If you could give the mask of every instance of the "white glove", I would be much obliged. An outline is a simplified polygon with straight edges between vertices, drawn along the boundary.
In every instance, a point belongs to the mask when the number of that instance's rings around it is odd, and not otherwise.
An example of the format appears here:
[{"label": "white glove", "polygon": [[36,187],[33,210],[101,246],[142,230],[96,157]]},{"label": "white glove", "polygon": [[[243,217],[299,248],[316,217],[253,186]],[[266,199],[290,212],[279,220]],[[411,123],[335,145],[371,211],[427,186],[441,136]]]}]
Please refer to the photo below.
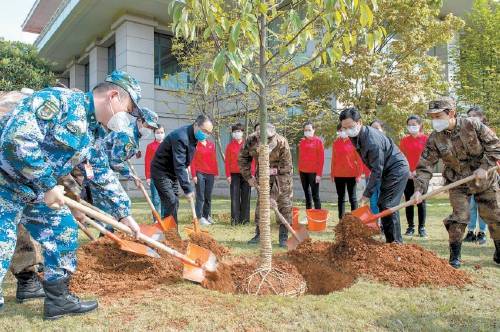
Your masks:
[{"label": "white glove", "polygon": [[60,209],[65,205],[64,196],[64,187],[60,185],[56,185],[55,187],[48,191],[44,194],[44,203],[52,209]]},{"label": "white glove", "polygon": [[417,191],[415,191],[411,198],[411,200],[415,200],[415,204],[419,204],[423,202],[422,201],[421,196],[422,196],[421,192]]},{"label": "white glove", "polygon": [[140,229],[139,226],[132,216],[128,216],[123,218],[119,221],[121,222],[125,225],[126,225],[131,229],[134,234],[134,235],[137,239],[140,233]]}]

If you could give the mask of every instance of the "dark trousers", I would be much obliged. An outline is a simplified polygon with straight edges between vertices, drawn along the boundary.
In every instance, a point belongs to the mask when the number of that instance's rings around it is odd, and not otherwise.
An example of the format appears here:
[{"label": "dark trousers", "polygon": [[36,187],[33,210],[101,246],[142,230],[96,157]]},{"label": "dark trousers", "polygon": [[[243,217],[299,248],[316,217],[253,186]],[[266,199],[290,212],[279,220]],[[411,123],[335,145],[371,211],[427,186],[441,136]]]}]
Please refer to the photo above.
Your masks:
[{"label": "dark trousers", "polygon": [[177,224],[178,224],[177,214],[179,205],[179,186],[178,182],[176,178],[171,178],[166,176],[158,177],[152,176],[153,183],[159,194],[162,205],[164,206],[164,210],[167,216],[173,216]]},{"label": "dark trousers", "polygon": [[196,210],[197,218],[208,218],[211,214],[211,197],[214,185],[215,176],[211,174],[196,172],[197,181],[196,186],[196,202],[195,206]]},{"label": "dark trousers", "polygon": [[[392,170],[389,170],[382,175],[379,200],[378,201],[378,206],[380,211],[399,205],[401,201],[409,174],[409,170],[407,165],[404,167],[398,167]],[[381,218],[382,226],[386,239],[387,243],[395,242],[402,243],[401,229],[400,222],[399,212],[396,212],[388,216]]]},{"label": "dark trousers", "polygon": [[250,217],[250,195],[251,189],[248,183],[241,174],[237,173],[231,173],[230,195],[231,199],[231,224],[248,224]]},{"label": "dark trousers", "polygon": [[356,177],[335,177],[334,180],[336,188],[338,199],[338,215],[340,220],[344,216],[345,212],[345,200],[346,188],[347,191],[351,208],[351,211],[358,208],[356,193]]},{"label": "dark trousers", "polygon": [[316,182],[316,173],[306,173],[300,172],[300,178],[306,201],[306,209],[312,209],[312,203],[314,200],[314,209],[321,209],[321,203],[319,195],[319,183]]},{"label": "dark trousers", "polygon": [[[425,228],[426,210],[426,202],[424,201],[417,205],[418,215],[418,228]],[[409,201],[415,190],[414,183],[414,179],[408,179],[404,192],[405,200]],[[406,213],[406,217],[408,224],[408,228],[414,228],[414,205],[410,205],[412,206],[407,207],[405,211]]]}]

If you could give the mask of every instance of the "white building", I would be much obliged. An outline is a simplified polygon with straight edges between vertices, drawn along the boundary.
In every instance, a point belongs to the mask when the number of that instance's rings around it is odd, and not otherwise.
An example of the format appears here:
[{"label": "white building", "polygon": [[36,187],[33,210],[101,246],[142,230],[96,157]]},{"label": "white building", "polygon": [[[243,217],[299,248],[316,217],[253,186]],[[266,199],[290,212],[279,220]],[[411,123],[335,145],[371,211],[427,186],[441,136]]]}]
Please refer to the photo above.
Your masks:
[{"label": "white building", "polygon": [[[23,31],[40,34],[34,44],[39,49],[41,56],[55,63],[54,69],[63,83],[70,87],[87,91],[105,78],[108,73],[115,69],[127,71],[138,80],[142,88],[142,96],[141,105],[149,107],[158,113],[167,132],[189,122],[186,106],[180,99],[175,97],[175,90],[188,82],[184,74],[166,81],[163,74],[172,74],[180,71],[177,61],[170,52],[172,34],[167,8],[171,0],[36,0],[23,25]],[[453,13],[460,16],[470,9],[473,0],[445,0],[441,14]],[[432,52],[441,58],[446,65],[445,74],[448,79],[453,66],[448,65],[449,46],[436,47]],[[326,152],[325,175],[329,173],[331,152]],[[323,181],[323,189],[328,192],[333,192],[333,187],[329,181]],[[144,153],[147,142],[141,142],[141,149]],[[141,160],[135,161],[142,174]],[[222,172],[222,162],[218,162]],[[299,189],[296,194],[302,194]],[[296,187],[300,186],[297,180]]]}]

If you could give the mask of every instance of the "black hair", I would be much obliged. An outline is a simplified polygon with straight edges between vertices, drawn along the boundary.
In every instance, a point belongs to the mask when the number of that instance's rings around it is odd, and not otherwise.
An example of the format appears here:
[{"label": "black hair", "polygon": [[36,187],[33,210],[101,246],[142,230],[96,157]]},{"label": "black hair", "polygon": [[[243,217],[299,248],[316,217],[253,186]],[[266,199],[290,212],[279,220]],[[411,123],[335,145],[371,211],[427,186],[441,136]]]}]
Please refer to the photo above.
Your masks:
[{"label": "black hair", "polygon": [[158,127],[155,129],[154,130],[155,134],[156,132],[156,131],[163,128],[164,127],[160,124],[157,124]]},{"label": "black hair", "polygon": [[337,125],[337,131],[338,131],[342,128],[342,124],[339,122]]},{"label": "black hair", "polygon": [[207,115],[203,114],[201,114],[197,116],[194,123],[199,127],[201,127],[204,123],[208,121],[212,122],[211,118]]},{"label": "black hair", "polygon": [[303,128],[304,128],[309,125],[311,125],[311,126],[314,130],[314,126],[312,122],[308,120],[308,121],[305,122],[303,126]]},{"label": "black hair", "polygon": [[422,123],[422,121],[421,117],[415,114],[410,115],[407,119],[406,122],[408,124],[409,121],[412,120],[416,120],[419,125],[423,124]]},{"label": "black hair", "polygon": [[237,123],[233,125],[232,124],[231,131],[231,132],[238,131],[243,131],[243,125],[241,123]]},{"label": "black hair", "polygon": [[381,124],[379,125],[383,128],[381,129],[385,129],[385,125],[384,122],[380,121],[382,120],[374,119],[376,120],[371,121],[369,125],[370,127],[374,124],[376,123]]},{"label": "black hair", "polygon": [[352,119],[353,121],[358,122],[361,120],[361,115],[357,108],[353,107],[352,108],[348,108],[343,110],[340,114],[339,119],[341,121],[348,119]]}]

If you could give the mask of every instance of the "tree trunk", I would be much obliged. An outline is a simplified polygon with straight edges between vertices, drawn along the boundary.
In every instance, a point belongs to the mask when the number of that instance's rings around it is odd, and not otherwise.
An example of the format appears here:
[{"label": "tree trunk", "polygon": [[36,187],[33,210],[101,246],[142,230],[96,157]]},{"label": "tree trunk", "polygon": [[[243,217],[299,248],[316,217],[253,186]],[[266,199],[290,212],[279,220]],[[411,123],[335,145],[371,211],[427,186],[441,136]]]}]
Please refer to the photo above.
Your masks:
[{"label": "tree trunk", "polygon": [[268,120],[266,88],[267,84],[266,65],[265,67],[266,57],[265,51],[266,49],[266,17],[263,13],[259,18],[260,32],[259,70],[259,75],[262,82],[260,85],[259,105],[260,115],[259,113],[260,133],[259,160],[259,203],[260,207],[259,216],[260,241],[261,253],[261,269],[271,269],[272,265],[272,246],[270,230],[270,196],[269,173],[269,151],[267,135],[267,124]]}]

